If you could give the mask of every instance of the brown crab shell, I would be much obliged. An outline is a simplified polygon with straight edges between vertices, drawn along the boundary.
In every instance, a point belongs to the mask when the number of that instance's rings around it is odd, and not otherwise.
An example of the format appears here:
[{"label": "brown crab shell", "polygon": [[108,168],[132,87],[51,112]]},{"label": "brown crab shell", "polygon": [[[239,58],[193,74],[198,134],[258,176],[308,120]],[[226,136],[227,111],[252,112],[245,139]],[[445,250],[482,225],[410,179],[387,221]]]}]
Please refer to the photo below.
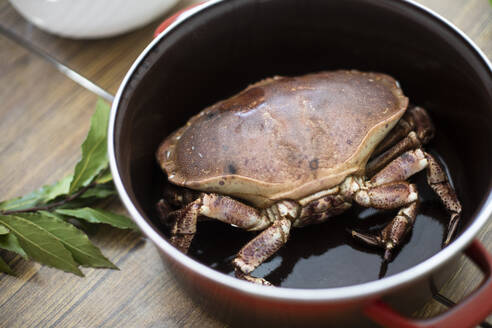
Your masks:
[{"label": "brown crab shell", "polygon": [[338,71],[314,73],[298,77],[273,77],[251,85],[236,95],[208,107],[190,119],[187,124],[165,139],[157,151],[157,159],[171,183],[196,190],[223,194],[245,200],[260,208],[266,207],[281,199],[299,200],[316,192],[336,186],[351,174],[363,175],[367,161],[374,149],[405,112],[408,102],[395,79],[385,74],[342,70]]}]

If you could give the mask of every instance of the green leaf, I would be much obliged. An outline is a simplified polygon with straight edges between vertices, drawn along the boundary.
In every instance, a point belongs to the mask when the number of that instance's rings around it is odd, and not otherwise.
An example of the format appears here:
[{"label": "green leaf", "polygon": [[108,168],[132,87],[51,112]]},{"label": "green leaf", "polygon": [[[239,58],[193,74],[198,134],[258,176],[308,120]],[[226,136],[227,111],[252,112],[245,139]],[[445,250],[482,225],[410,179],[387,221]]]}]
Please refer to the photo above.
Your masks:
[{"label": "green leaf", "polygon": [[114,227],[122,229],[138,229],[134,222],[130,219],[124,216],[120,215],[107,211],[85,207],[86,208],[74,209],[59,209],[55,211],[61,214],[75,217],[81,219],[85,220],[92,223],[103,223],[108,224]]},{"label": "green leaf", "polygon": [[9,233],[10,232],[5,226],[1,225],[0,226],[0,235],[4,235]]},{"label": "green leaf", "polygon": [[109,182],[112,181],[113,177],[112,178],[111,170],[108,168],[104,170],[96,180],[97,183],[100,184],[104,184]]},{"label": "green leaf", "polygon": [[0,257],[0,271],[11,275],[14,275],[14,273],[9,266],[4,260],[4,259]]},{"label": "green leaf", "polygon": [[80,197],[81,199],[94,198],[102,199],[117,194],[113,184],[112,183],[108,183],[106,184],[99,184],[88,190],[83,194]]},{"label": "green leaf", "polygon": [[81,147],[82,151],[82,158],[77,164],[74,171],[73,179],[70,184],[69,193],[72,193],[80,188],[89,185],[97,175],[108,166],[107,147],[107,130],[109,118],[110,107],[107,103],[100,99],[99,99],[97,103],[95,112],[91,120],[91,125],[87,136]]},{"label": "green leaf", "polygon": [[9,200],[1,202],[0,205],[0,210],[5,211],[20,210],[33,207],[42,204],[49,202],[57,197],[68,193],[71,179],[72,181],[72,174],[50,185],[46,185],[26,195]]},{"label": "green leaf", "polygon": [[96,198],[91,197],[89,198],[78,198],[57,207],[57,209],[76,209],[84,207],[89,207],[97,205],[98,199]]},{"label": "green leaf", "polygon": [[83,231],[86,235],[94,234],[99,230],[98,226],[90,223],[84,220],[80,220],[73,217],[68,216],[53,212],[49,212],[41,211],[38,213],[42,213],[49,216],[53,216],[70,224],[71,224],[79,230]]},{"label": "green leaf", "polygon": [[25,259],[29,258],[19,243],[19,242],[17,238],[14,233],[8,233],[10,234],[0,236],[0,248],[3,249],[13,252],[18,254]]},{"label": "green leaf", "polygon": [[26,195],[9,200],[4,201],[0,203],[0,210],[4,211],[17,210],[29,208],[35,206],[40,203],[41,203],[45,196],[47,190],[47,186],[43,186],[43,187],[37,190]]},{"label": "green leaf", "polygon": [[92,244],[88,237],[81,231],[72,225],[66,222],[56,214],[50,213],[51,212],[40,211],[39,214],[22,214],[25,218],[36,224],[44,229],[48,232],[72,253],[73,259],[81,265],[90,267],[109,268],[117,269],[117,267],[106,258],[96,246]]},{"label": "green leaf", "polygon": [[15,215],[0,215],[0,223],[7,227],[18,239],[19,243],[29,257],[43,264],[57,268],[81,276],[83,276],[71,254],[63,245],[59,240],[55,238],[52,234],[41,226],[30,220],[30,216],[34,216],[37,214],[17,214]]},{"label": "green leaf", "polygon": [[48,202],[60,196],[65,195],[69,193],[70,185],[71,182],[73,178],[73,175],[69,175],[64,178],[60,180],[52,185],[47,187],[46,194],[44,198],[43,197],[43,202]]},{"label": "green leaf", "polygon": [[85,207],[91,207],[95,204],[101,200],[106,199],[106,198],[117,194],[113,184],[112,183],[108,183],[103,185],[96,185],[88,189],[87,191],[77,198],[70,201],[64,204],[57,206],[57,208],[62,209],[75,209]]}]

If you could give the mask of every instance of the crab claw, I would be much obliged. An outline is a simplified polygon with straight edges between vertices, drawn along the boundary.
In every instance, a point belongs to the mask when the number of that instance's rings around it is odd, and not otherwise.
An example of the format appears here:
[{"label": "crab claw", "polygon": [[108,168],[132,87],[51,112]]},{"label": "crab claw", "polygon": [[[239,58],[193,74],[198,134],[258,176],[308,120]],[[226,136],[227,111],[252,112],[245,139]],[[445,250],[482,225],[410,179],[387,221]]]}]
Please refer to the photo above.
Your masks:
[{"label": "crab claw", "polygon": [[236,269],[235,272],[236,277],[253,283],[265,286],[273,286],[270,282],[263,278],[255,277],[251,276],[240,271],[241,270]]},{"label": "crab claw", "polygon": [[389,262],[391,259],[392,255],[393,243],[389,242],[385,244],[384,260],[385,262]]},{"label": "crab claw", "polygon": [[385,262],[389,262],[391,260],[392,252],[392,251],[394,247],[394,243],[390,241],[385,242],[381,236],[359,232],[355,230],[349,230],[352,236],[353,237],[362,241],[371,246],[384,247],[385,249],[384,255],[383,258]]},{"label": "crab claw", "polygon": [[451,242],[451,240],[454,235],[458,225],[460,216],[458,213],[453,213],[451,216],[450,222],[449,222],[447,235],[443,245],[446,246]]},{"label": "crab claw", "polygon": [[358,239],[372,246],[379,246],[379,247],[383,245],[383,242],[380,236],[376,236],[376,235],[362,233],[355,230],[348,230],[354,238]]}]

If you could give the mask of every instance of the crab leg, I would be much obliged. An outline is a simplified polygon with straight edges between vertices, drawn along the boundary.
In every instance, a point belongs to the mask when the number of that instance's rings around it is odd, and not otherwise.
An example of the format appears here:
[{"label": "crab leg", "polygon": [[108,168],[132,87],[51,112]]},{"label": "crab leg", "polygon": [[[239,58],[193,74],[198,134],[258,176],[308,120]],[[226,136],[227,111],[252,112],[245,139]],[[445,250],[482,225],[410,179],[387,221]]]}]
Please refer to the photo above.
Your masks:
[{"label": "crab leg", "polygon": [[173,222],[173,226],[171,230],[171,243],[181,250],[186,253],[190,245],[196,231],[196,227],[198,216],[203,216],[221,221],[249,231],[262,230],[270,226],[271,222],[267,215],[255,209],[229,197],[215,194],[207,194],[203,193],[194,201],[190,203],[183,208],[169,213],[165,222]]},{"label": "crab leg", "polygon": [[415,131],[418,138],[422,144],[426,144],[434,135],[435,130],[432,122],[426,110],[421,107],[414,107],[407,110],[407,111],[399,121],[398,123],[388,135],[380,143],[373,153],[373,157],[377,156],[387,149],[396,144],[400,140],[406,136],[412,131]]},{"label": "crab leg", "polygon": [[170,226],[171,224],[169,220],[169,215],[172,211],[172,209],[169,203],[169,202],[164,199],[160,199],[156,204],[155,208],[156,208],[157,213],[161,223],[167,226]]},{"label": "crab leg", "polygon": [[420,149],[408,151],[392,161],[382,170],[372,177],[369,183],[375,186],[382,185],[390,182],[403,181],[407,179],[411,176],[424,169],[428,166],[428,162],[424,152]]},{"label": "crab leg", "polygon": [[236,274],[237,277],[248,281],[266,285],[271,285],[269,282],[262,278],[253,277],[249,275],[254,269],[275,253],[287,242],[291,226],[291,221],[287,219],[283,219],[274,222],[271,226],[262,232],[243,247],[239,252],[233,262]]},{"label": "crab leg", "polygon": [[254,231],[263,230],[269,226],[270,226],[271,222],[268,217],[254,208],[249,206],[229,197],[216,194],[202,194],[200,198],[202,202],[199,212],[200,215],[219,220],[226,223],[236,226],[245,230]]},{"label": "crab leg", "polygon": [[366,176],[371,177],[378,172],[394,159],[401,155],[406,151],[413,149],[420,148],[421,144],[420,140],[415,132],[411,131],[406,137],[401,140],[395,145],[386,151],[370,161],[366,166]]},{"label": "crab leg", "polygon": [[352,236],[361,240],[371,245],[385,248],[384,259],[386,261],[390,261],[392,250],[401,243],[408,232],[410,231],[414,224],[416,218],[418,206],[418,202],[415,201],[409,205],[400,209],[394,219],[381,230],[380,234],[374,235],[366,234],[352,230]]},{"label": "crab leg", "polygon": [[175,221],[171,229],[171,237],[170,242],[176,247],[186,254],[191,244],[193,238],[196,232],[197,219],[199,214],[200,202],[199,199],[187,205],[187,206],[182,209],[172,212],[168,214],[168,221]]},{"label": "crab leg", "polygon": [[389,148],[394,145],[400,140],[405,137],[408,133],[412,131],[412,126],[408,123],[406,119],[408,111],[400,120],[397,124],[377,146],[372,155],[374,157],[382,153]]},{"label": "crab leg", "polygon": [[450,222],[449,222],[447,235],[444,242],[444,246],[448,245],[457,228],[462,208],[455,191],[451,185],[445,172],[441,166],[433,156],[427,153],[425,153],[428,162],[427,181],[430,186],[439,197],[446,208],[451,215]]},{"label": "crab leg", "polygon": [[429,185],[439,197],[442,202],[451,216],[446,237],[444,243],[445,247],[449,243],[456,230],[461,213],[461,205],[458,199],[455,191],[451,185],[445,172],[441,166],[433,156],[419,149],[407,152],[402,155],[393,161],[369,181],[374,185],[379,185],[394,181],[404,180],[423,169],[427,167],[427,181]]},{"label": "crab leg", "polygon": [[[447,236],[445,240],[444,245],[448,244],[456,229],[461,211],[461,207],[454,190],[451,186],[444,171],[435,158],[419,149],[412,151],[408,151],[393,161],[377,174],[367,183],[370,187],[366,190],[362,189],[357,191],[354,196],[355,200],[362,205],[383,208],[391,208],[392,204],[396,204],[401,201],[400,193],[395,195],[395,191],[391,191],[391,186],[401,183],[407,178],[425,168],[427,168],[427,182],[440,198],[451,215]],[[392,249],[399,245],[413,225],[415,220],[417,207],[417,197],[408,197],[409,204],[400,210],[397,215],[381,232],[379,236],[361,233],[362,232],[352,231],[353,236],[369,244],[385,247],[385,260],[390,260]],[[375,190],[388,189],[386,200],[391,200],[384,206],[378,206],[377,197],[374,196]]]},{"label": "crab leg", "polygon": [[402,242],[407,233],[412,228],[416,218],[418,197],[416,186],[405,181],[398,181],[396,182],[391,182],[377,186],[371,187],[366,190],[362,189],[356,192],[353,199],[358,203],[364,206],[385,209],[401,208],[393,220],[377,235],[367,234],[353,230],[351,232],[352,236],[361,240],[370,245],[384,247],[385,249],[384,257],[385,261],[390,261],[392,250]]},{"label": "crab leg", "polygon": [[[409,110],[402,118],[397,126],[378,146],[373,155],[373,157],[366,167],[366,174],[369,178],[379,171],[394,159],[410,149],[418,148],[427,143],[434,136],[434,127],[425,109],[418,107],[414,107]],[[406,136],[401,134],[408,131],[407,130],[411,131]],[[392,145],[394,145],[383,153],[381,152]]]},{"label": "crab leg", "polygon": [[415,201],[418,199],[418,195],[416,186],[405,181],[398,181],[379,186],[371,187],[366,190],[362,189],[355,193],[354,200],[359,204],[366,207],[371,207],[381,209],[392,209],[399,208]]},{"label": "crab leg", "polygon": [[200,193],[193,190],[178,187],[169,183],[165,185],[163,192],[163,197],[169,205],[176,208],[180,208],[190,203],[195,200],[199,197]]}]

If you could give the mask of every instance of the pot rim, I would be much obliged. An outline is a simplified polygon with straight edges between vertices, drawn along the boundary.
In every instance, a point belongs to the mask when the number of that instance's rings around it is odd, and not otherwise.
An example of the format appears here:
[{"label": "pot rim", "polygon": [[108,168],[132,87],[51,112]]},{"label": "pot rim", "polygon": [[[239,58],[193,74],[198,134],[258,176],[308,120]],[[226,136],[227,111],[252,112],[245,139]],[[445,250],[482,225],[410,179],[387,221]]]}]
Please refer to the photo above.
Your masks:
[{"label": "pot rim", "polygon": [[[110,167],[115,185],[121,200],[137,225],[145,235],[153,241],[166,255],[195,273],[201,276],[238,292],[261,298],[275,299],[284,301],[311,302],[332,302],[357,299],[379,295],[388,290],[408,284],[430,273],[453,258],[469,244],[489,218],[492,212],[492,189],[489,185],[489,191],[486,199],[475,214],[475,218],[469,227],[456,239],[449,245],[428,259],[404,271],[382,279],[344,287],[316,289],[289,288],[281,287],[273,288],[254,284],[226,275],[198,262],[178,250],[163,238],[139,212],[131,200],[123,184],[116,161],[114,142],[114,132],[116,118],[122,94],[137,68],[150,51],[172,30],[193,16],[207,8],[226,1],[224,0],[210,0],[183,13],[164,31],[154,38],[133,63],[123,80],[118,90],[112,105],[108,130],[108,151]],[[433,11],[411,0],[398,0],[404,4],[436,20],[455,33],[481,58],[485,67],[492,73],[492,65],[484,54],[474,43],[471,39],[449,21]]]}]

